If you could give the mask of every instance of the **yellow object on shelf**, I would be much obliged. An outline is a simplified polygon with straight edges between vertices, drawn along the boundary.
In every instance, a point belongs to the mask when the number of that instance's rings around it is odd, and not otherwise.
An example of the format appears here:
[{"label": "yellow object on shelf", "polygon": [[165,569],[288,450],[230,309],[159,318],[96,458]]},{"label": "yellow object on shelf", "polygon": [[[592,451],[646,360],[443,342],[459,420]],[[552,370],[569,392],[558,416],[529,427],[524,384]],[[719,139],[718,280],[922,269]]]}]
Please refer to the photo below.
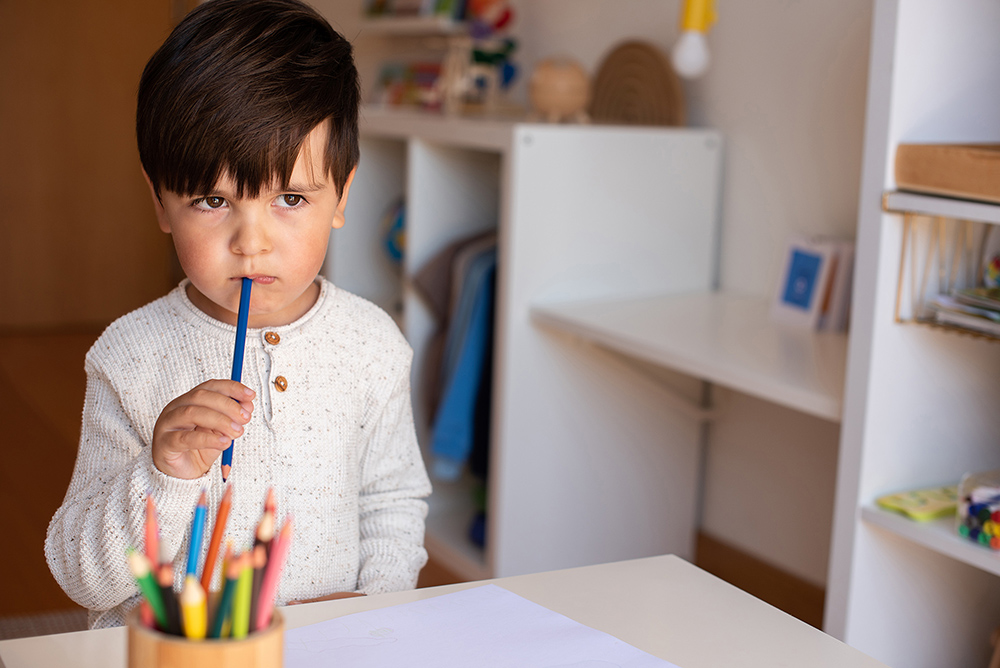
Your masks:
[{"label": "yellow object on shelf", "polygon": [[875,504],[884,509],[901,513],[917,521],[923,522],[956,514],[958,485],[950,486],[933,488],[890,494],[877,499]]}]

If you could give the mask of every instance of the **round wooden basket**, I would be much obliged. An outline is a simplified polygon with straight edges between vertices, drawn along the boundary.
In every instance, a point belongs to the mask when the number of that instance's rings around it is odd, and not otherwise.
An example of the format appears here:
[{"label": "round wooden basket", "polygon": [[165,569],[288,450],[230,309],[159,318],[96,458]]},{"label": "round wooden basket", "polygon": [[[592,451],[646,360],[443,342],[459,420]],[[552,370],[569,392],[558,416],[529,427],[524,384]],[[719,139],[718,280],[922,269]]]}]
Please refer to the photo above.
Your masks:
[{"label": "round wooden basket", "polygon": [[270,626],[266,630],[252,633],[242,640],[222,639],[193,641],[177,636],[162,633],[143,626],[140,621],[138,607],[126,617],[128,632],[128,668],[281,668],[283,664],[283,641],[284,621],[280,612],[275,609]]},{"label": "round wooden basket", "polygon": [[680,126],[685,124],[685,107],[681,83],[667,57],[655,46],[640,41],[629,41],[615,48],[603,61],[594,80],[590,116],[594,122],[603,123],[641,125]]}]

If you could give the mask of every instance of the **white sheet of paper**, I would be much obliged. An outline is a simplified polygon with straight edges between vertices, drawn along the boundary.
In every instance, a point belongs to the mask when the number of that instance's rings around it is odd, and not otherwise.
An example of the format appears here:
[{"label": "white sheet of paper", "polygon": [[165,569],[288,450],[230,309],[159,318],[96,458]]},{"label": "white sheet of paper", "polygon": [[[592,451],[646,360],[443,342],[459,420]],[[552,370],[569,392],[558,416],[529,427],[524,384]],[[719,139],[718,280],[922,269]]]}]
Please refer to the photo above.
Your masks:
[{"label": "white sheet of paper", "polygon": [[286,668],[336,667],[395,668],[402,666],[521,668],[678,668],[673,664],[652,656],[610,635],[583,625],[495,585],[478,587],[419,601],[349,615],[285,631],[284,664]]}]

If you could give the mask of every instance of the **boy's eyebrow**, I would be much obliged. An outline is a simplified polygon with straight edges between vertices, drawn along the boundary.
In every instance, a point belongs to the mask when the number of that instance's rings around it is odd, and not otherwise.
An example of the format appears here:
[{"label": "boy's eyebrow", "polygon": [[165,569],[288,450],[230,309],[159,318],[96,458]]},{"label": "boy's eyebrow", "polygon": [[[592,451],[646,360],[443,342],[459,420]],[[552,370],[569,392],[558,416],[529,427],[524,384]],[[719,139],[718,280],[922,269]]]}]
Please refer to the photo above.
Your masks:
[{"label": "boy's eyebrow", "polygon": [[280,189],[284,192],[286,191],[301,192],[315,192],[324,189],[327,184],[323,183],[314,183],[306,184],[291,182],[286,189]]}]

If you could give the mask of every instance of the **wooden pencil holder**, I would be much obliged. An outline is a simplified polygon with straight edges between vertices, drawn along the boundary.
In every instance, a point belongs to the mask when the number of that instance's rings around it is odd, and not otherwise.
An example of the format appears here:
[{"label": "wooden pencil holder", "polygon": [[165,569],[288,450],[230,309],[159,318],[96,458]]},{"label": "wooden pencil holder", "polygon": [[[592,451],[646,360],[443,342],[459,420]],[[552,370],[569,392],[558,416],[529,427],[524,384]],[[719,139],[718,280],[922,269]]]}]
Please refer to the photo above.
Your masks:
[{"label": "wooden pencil holder", "polygon": [[283,664],[283,641],[284,621],[280,611],[274,610],[270,626],[266,630],[252,633],[242,640],[224,639],[211,639],[192,641],[182,637],[163,633],[143,626],[137,608],[128,614],[126,619],[128,630],[128,668],[281,668]]}]

